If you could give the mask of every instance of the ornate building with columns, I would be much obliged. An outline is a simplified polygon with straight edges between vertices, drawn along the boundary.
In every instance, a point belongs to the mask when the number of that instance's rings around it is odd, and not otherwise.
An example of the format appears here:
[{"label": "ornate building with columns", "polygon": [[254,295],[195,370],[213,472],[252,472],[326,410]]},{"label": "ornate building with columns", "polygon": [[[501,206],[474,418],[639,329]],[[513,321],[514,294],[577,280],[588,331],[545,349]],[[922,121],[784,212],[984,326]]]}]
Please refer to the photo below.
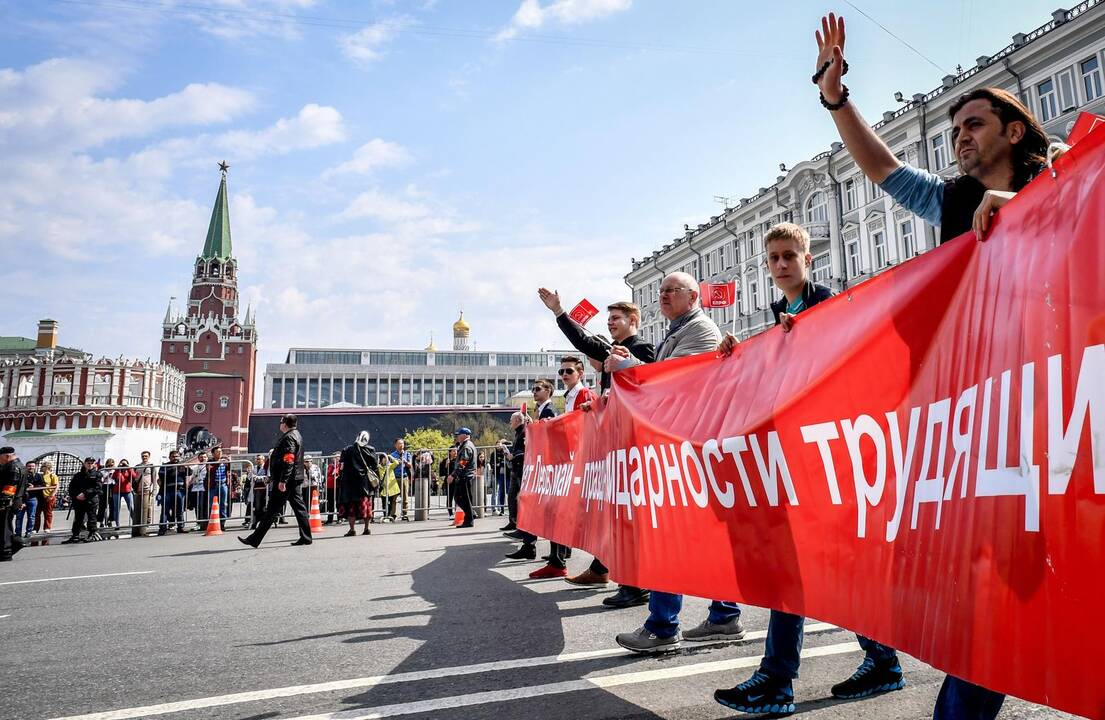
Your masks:
[{"label": "ornate building with columns", "polygon": [[35,347],[0,362],[0,444],[13,445],[24,461],[50,459],[63,479],[75,472],[84,457],[127,459],[134,464],[145,449],[160,459],[176,446],[184,397],[185,378],[177,369],[164,364],[138,360],[93,358],[80,351],[57,347],[58,323],[52,320],[42,320]]},{"label": "ornate building with columns", "polygon": [[221,444],[229,454],[245,452],[248,446],[249,415],[253,404],[253,391],[256,363],[257,336],[253,314],[249,308],[240,316],[237,262],[232,253],[227,184],[227,165],[222,162],[220,184],[203,250],[194,263],[191,288],[184,313],[177,313],[170,302],[164,319],[161,343],[161,361],[181,370],[187,380],[181,429],[185,446]]},{"label": "ornate building with columns", "polygon": [[[835,141],[828,150],[787,168],[769,186],[761,187],[697,226],[685,226],[683,234],[633,262],[625,279],[642,311],[642,337],[654,343],[661,339],[668,323],[659,312],[658,289],[664,274],[684,270],[701,281],[737,283],[736,306],[706,310],[720,326],[743,339],[774,326],[769,304],[780,297],[765,267],[762,236],[775,223],[786,221],[802,224],[811,234],[812,274],[815,281],[840,291],[935,247],[937,238],[932,228],[887,196],[860,172],[846,147]],[[973,67],[943,78],[938,87],[926,93],[898,97],[899,107],[885,112],[873,128],[901,161],[949,177],[957,174],[947,109],[963,94],[980,87],[1000,87],[1018,95],[1055,138],[1065,138],[1079,112],[1105,113],[1105,0],[1087,0],[1072,8],[1056,10],[1048,22],[1028,33],[1015,33],[1010,44],[991,55],[980,55]],[[821,112],[815,88],[810,97],[811,112]]]}]

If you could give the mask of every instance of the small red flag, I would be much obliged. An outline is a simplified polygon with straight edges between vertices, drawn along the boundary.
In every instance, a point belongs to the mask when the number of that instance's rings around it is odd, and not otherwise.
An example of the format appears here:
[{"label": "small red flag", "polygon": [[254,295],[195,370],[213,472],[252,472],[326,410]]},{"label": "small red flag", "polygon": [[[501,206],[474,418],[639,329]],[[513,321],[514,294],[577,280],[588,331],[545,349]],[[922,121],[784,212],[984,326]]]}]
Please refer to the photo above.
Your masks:
[{"label": "small red flag", "polygon": [[1067,139],[1067,144],[1073,145],[1105,123],[1105,117],[1086,112],[1081,112],[1078,117]]},{"label": "small red flag", "polygon": [[700,283],[700,294],[703,307],[710,308],[714,308],[727,307],[733,305],[735,301],[735,281],[725,283]]},{"label": "small red flag", "polygon": [[580,325],[584,325],[598,314],[598,311],[585,297],[570,311],[569,316],[571,319]]},{"label": "small red flag", "polygon": [[520,411],[522,415],[526,415],[527,413],[527,404],[526,402],[522,402],[521,406]]}]

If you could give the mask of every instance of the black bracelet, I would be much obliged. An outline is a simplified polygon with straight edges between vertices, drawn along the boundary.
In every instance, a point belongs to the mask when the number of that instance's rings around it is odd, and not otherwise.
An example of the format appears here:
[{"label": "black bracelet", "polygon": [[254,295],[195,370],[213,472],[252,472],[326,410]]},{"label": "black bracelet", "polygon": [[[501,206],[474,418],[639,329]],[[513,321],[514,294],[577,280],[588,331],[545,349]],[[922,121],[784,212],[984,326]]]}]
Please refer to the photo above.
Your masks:
[{"label": "black bracelet", "polygon": [[819,94],[821,104],[829,111],[837,111],[847,104],[849,96],[849,91],[846,85],[842,85],[843,92],[840,100],[836,104],[828,102],[822,93]]},{"label": "black bracelet", "polygon": [[[812,77],[812,82],[816,85],[831,65],[832,61],[831,59],[826,61]],[[842,69],[841,76],[847,74],[849,67],[846,59],[842,59]]]}]

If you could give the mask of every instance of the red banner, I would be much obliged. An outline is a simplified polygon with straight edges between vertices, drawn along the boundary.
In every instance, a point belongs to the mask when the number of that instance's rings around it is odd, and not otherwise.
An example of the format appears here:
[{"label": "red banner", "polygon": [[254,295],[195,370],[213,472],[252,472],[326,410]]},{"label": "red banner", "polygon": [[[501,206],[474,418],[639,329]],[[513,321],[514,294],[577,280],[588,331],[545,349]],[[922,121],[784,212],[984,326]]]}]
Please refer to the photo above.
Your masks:
[{"label": "red banner", "polygon": [[734,281],[726,283],[700,283],[700,295],[702,306],[708,308],[718,308],[731,306],[735,303],[736,285]]},{"label": "red banner", "polygon": [[617,372],[607,406],[528,427],[519,527],[596,554],[623,583],[703,597],[740,601],[806,615],[847,627],[985,687],[1085,715],[1105,718],[1105,687],[1097,661],[1105,636],[1098,616],[1105,605],[1105,132],[1097,130],[1056,162],[1057,179],[1045,172],[1000,211],[986,243],[966,235],[866,281],[798,316],[791,332],[769,331],[740,344],[729,359],[707,354]]},{"label": "red banner", "polygon": [[569,317],[579,325],[583,326],[598,314],[598,309],[584,297],[569,313]]}]

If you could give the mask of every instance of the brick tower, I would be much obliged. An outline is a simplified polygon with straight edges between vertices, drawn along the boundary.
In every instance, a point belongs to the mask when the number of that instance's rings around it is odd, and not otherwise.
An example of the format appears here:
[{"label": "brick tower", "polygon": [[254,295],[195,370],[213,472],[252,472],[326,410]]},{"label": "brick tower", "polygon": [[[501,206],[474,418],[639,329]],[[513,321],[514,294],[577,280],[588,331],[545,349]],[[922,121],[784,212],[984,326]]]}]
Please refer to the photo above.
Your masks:
[{"label": "brick tower", "polygon": [[221,180],[203,250],[195,262],[192,284],[185,315],[175,314],[171,299],[164,319],[161,360],[180,369],[186,376],[186,393],[181,431],[185,445],[219,442],[228,453],[243,453],[247,451],[249,415],[253,404],[257,338],[254,318],[248,307],[241,320],[237,284],[237,264],[232,254],[227,189],[227,164],[220,163]]}]

